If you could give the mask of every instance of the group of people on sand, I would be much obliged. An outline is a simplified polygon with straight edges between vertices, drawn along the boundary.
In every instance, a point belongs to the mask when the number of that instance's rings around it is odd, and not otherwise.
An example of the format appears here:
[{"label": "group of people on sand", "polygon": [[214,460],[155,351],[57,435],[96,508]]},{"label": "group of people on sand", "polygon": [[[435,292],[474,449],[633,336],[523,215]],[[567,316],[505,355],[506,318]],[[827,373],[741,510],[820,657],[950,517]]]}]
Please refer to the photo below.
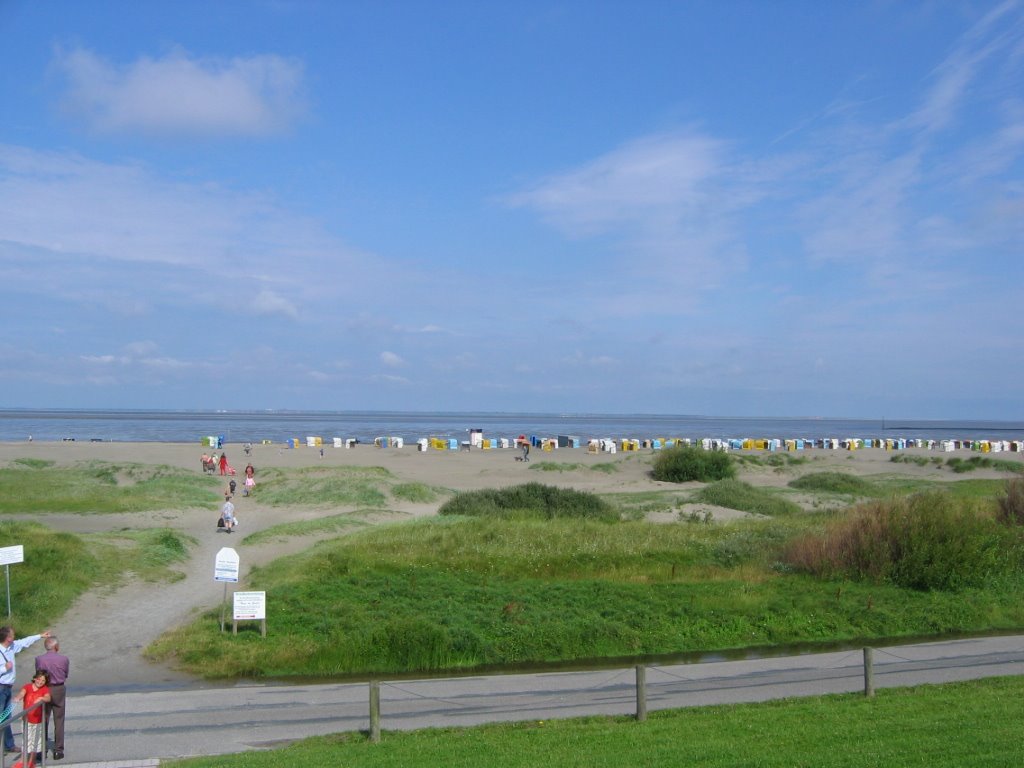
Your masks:
[{"label": "group of people on sand", "polygon": [[230,465],[225,452],[219,455],[215,453],[211,454],[204,453],[201,457],[201,462],[204,473],[213,474],[219,469],[220,476],[234,476],[236,472],[235,468]]},{"label": "group of people on sand", "polygon": [[[52,760],[62,760],[64,756],[66,682],[70,666],[68,658],[59,652],[59,640],[48,631],[16,640],[14,628],[8,626],[0,627],[0,721],[4,722],[3,733],[3,753],[22,752],[22,766],[34,765],[43,760],[43,754],[48,748],[46,736],[51,718],[54,725]],[[44,639],[45,653],[36,657],[34,673],[30,681],[14,693],[16,670],[16,655],[39,640]],[[23,746],[19,749],[16,745],[11,727],[11,712],[15,703],[21,703],[24,711],[29,711],[23,721]],[[39,702],[43,705],[33,709]]]},{"label": "group of people on sand", "polygon": [[[218,531],[223,530],[230,535],[238,525],[238,521],[233,500],[237,486],[236,480],[231,479],[225,492],[224,502],[220,510],[220,516],[217,526]],[[249,497],[255,487],[255,470],[250,461],[245,468],[243,486],[243,496]]]}]

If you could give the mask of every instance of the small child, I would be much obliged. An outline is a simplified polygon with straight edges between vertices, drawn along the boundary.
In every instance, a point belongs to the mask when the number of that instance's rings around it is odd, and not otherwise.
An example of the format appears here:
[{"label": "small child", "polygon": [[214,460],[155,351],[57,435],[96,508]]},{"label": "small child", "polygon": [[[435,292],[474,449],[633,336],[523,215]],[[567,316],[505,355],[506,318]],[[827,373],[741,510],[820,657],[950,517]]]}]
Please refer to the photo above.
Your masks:
[{"label": "small child", "polygon": [[[25,754],[29,755],[30,765],[33,757],[41,762],[44,748],[43,713],[44,707],[39,707],[28,715],[25,722],[24,748]],[[23,708],[27,710],[40,701],[51,703],[50,691],[48,687],[49,677],[47,672],[41,671],[35,674],[30,683],[26,684],[14,697],[14,702],[23,702]]]}]

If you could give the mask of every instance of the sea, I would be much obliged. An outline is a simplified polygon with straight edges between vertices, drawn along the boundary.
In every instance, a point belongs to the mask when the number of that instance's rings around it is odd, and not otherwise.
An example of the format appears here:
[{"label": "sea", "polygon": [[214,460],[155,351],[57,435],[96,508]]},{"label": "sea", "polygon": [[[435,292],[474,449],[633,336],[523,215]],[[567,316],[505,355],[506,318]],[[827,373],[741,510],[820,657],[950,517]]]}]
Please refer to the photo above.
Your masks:
[{"label": "sea", "polygon": [[376,437],[401,437],[408,444],[425,437],[469,439],[470,430],[480,430],[487,438],[543,437],[572,436],[585,441],[590,438],[633,439],[678,438],[760,439],[885,438],[976,440],[1024,440],[1024,421],[869,419],[817,417],[752,417],[644,414],[354,411],[238,410],[144,410],[0,409],[0,441],[91,441],[197,443],[205,436],[223,437],[224,443],[275,442],[318,436],[327,441],[334,437],[372,443]]}]

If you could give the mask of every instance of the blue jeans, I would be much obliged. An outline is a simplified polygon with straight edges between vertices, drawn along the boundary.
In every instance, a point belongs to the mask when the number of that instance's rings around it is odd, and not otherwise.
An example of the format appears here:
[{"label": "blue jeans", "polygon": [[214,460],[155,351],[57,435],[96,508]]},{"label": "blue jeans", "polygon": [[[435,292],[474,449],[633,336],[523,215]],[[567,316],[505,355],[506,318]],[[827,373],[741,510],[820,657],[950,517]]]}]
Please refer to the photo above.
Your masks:
[{"label": "blue jeans", "polygon": [[[8,685],[0,685],[0,712],[4,712],[11,703],[12,697],[12,687]],[[13,733],[10,726],[10,720],[8,720],[8,725],[5,726],[3,732],[3,740],[5,748],[11,750],[15,749],[15,743]]]}]

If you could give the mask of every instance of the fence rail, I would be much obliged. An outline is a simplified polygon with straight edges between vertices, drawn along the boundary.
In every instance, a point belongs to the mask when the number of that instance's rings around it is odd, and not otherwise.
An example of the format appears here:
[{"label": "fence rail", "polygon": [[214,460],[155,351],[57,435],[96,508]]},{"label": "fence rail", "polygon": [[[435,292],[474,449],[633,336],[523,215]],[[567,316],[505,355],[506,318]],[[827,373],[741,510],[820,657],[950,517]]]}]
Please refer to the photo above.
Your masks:
[{"label": "fence rail", "polygon": [[[26,729],[27,717],[38,709],[45,706],[45,702],[40,701],[16,715],[10,715],[0,723],[0,729],[5,729],[17,721],[21,721],[22,740],[20,753],[10,753],[13,758],[12,764],[20,761],[22,766],[28,766],[32,764],[39,766],[45,766],[46,762],[47,739],[45,729],[43,735],[43,749],[40,760],[36,762],[34,757],[30,757],[27,751]],[[0,757],[0,768],[6,768],[8,753],[0,747],[1,752]],[[42,726],[46,727],[46,718],[44,713]]]}]

